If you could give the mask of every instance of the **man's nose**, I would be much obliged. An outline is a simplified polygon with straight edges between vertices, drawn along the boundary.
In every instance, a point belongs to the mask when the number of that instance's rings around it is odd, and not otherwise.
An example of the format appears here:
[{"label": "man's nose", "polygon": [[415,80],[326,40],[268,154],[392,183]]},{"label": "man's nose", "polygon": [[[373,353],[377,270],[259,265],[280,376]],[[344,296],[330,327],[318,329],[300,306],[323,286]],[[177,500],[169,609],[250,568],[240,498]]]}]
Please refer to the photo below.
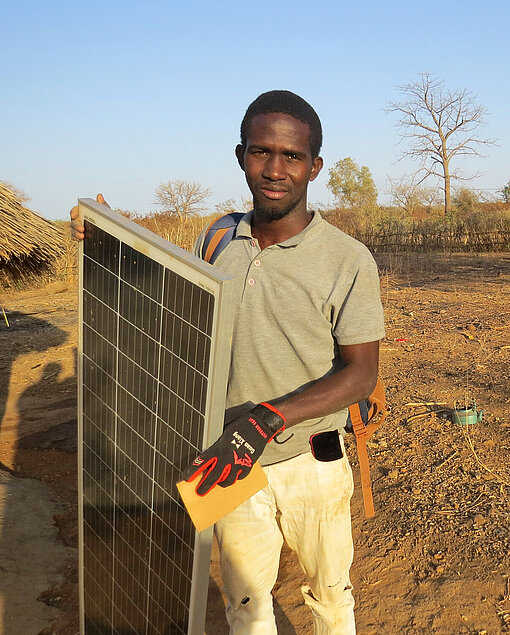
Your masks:
[{"label": "man's nose", "polygon": [[275,154],[276,155],[269,155],[264,165],[263,177],[272,180],[280,180],[284,179],[286,175],[285,170],[285,164],[282,157]]}]

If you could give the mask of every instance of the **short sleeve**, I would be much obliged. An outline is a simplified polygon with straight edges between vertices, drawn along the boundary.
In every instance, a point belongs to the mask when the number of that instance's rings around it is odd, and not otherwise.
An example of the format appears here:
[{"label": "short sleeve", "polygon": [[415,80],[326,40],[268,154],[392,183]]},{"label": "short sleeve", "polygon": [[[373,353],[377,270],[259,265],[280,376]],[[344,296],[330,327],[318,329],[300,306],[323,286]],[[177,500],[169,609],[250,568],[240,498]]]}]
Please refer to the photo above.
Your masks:
[{"label": "short sleeve", "polygon": [[370,254],[369,258],[363,258],[357,268],[353,270],[350,281],[339,281],[337,289],[333,291],[331,298],[332,321],[333,333],[339,345],[350,345],[364,343],[382,339],[385,334],[383,309],[380,294],[380,284],[377,266]]}]

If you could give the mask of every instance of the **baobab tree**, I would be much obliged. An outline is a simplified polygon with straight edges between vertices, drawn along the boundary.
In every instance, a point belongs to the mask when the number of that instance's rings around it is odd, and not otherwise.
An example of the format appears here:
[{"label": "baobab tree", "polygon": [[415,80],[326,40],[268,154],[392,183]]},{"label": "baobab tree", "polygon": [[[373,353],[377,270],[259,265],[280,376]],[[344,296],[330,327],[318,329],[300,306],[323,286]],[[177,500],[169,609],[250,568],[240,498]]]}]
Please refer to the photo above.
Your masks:
[{"label": "baobab tree", "polygon": [[451,180],[456,179],[467,180],[457,169],[453,169],[452,164],[453,159],[462,156],[481,156],[481,146],[493,144],[494,140],[480,137],[478,131],[485,123],[486,108],[476,103],[473,94],[466,89],[460,89],[453,92],[446,88],[444,81],[436,79],[428,73],[423,73],[418,80],[398,87],[402,97],[401,101],[390,103],[387,111],[399,114],[398,126],[401,138],[405,145],[401,158],[410,157],[421,162],[421,166],[416,174],[420,177],[420,182],[432,175],[439,177],[444,195],[445,216],[451,213]]}]

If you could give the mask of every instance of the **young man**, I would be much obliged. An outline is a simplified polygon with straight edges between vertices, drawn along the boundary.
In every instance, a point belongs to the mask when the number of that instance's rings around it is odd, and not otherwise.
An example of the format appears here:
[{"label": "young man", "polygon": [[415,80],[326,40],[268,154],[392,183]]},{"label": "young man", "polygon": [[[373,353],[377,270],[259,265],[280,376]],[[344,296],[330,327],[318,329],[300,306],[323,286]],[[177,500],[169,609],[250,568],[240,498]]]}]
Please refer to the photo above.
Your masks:
[{"label": "young man", "polygon": [[[305,602],[312,608],[315,634],[352,635],[355,631],[349,569],[353,558],[349,506],[352,489],[352,475],[346,456],[330,462],[317,461],[310,452],[310,436],[344,428],[347,406],[369,395],[376,383],[378,367],[378,341],[384,334],[377,268],[370,254],[362,245],[307,210],[307,189],[324,165],[319,155],[322,137],[320,121],[312,107],[294,93],[274,90],[259,96],[249,107],[241,125],[241,142],[235,152],[253,196],[253,211],[242,217],[234,239],[214,262],[217,268],[236,277],[237,309],[235,313],[225,431],[221,438],[183,473],[190,480],[195,479],[202,494],[215,485],[227,486],[246,475],[251,464],[259,455],[270,485],[216,524],[221,556],[221,569],[228,599],[227,618],[234,635],[275,633],[271,591],[276,579],[283,537],[296,553],[310,583],[303,591]],[[199,255],[203,235],[198,241],[195,253]]]},{"label": "young man", "polygon": [[[227,487],[246,475],[258,458],[268,477],[268,485],[215,525],[220,549],[222,575],[228,599],[227,617],[232,635],[263,635],[276,633],[271,592],[277,577],[281,547],[284,539],[296,553],[310,584],[302,589],[305,602],[311,607],[316,635],[354,635],[355,628],[349,571],[353,552],[350,522],[350,502],[353,486],[351,469],[335,431],[343,432],[348,406],[369,395],[376,383],[378,368],[378,342],[384,334],[377,268],[367,248],[307,210],[307,188],[324,166],[319,154],[322,141],[321,123],[312,106],[289,91],[273,91],[260,95],[247,110],[241,126],[241,141],[235,152],[253,196],[253,209],[240,220],[235,236],[213,265],[234,277],[236,303],[224,434],[183,472],[186,479],[197,483],[197,491],[205,496],[213,486]],[[320,461],[311,454],[310,437],[318,447],[324,438],[337,438],[336,460]],[[74,220],[73,234],[80,239],[83,229]],[[198,241],[194,252],[199,255],[203,234]]]}]

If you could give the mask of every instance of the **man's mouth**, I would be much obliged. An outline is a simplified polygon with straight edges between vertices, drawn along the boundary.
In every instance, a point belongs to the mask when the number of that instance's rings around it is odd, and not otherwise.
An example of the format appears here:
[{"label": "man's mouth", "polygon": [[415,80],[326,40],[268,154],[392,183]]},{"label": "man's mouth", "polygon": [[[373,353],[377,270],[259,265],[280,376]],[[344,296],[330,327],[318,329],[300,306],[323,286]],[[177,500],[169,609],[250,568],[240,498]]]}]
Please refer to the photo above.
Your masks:
[{"label": "man's mouth", "polygon": [[274,200],[278,200],[284,197],[287,192],[288,191],[282,190],[273,190],[261,188],[261,190],[265,197]]}]

